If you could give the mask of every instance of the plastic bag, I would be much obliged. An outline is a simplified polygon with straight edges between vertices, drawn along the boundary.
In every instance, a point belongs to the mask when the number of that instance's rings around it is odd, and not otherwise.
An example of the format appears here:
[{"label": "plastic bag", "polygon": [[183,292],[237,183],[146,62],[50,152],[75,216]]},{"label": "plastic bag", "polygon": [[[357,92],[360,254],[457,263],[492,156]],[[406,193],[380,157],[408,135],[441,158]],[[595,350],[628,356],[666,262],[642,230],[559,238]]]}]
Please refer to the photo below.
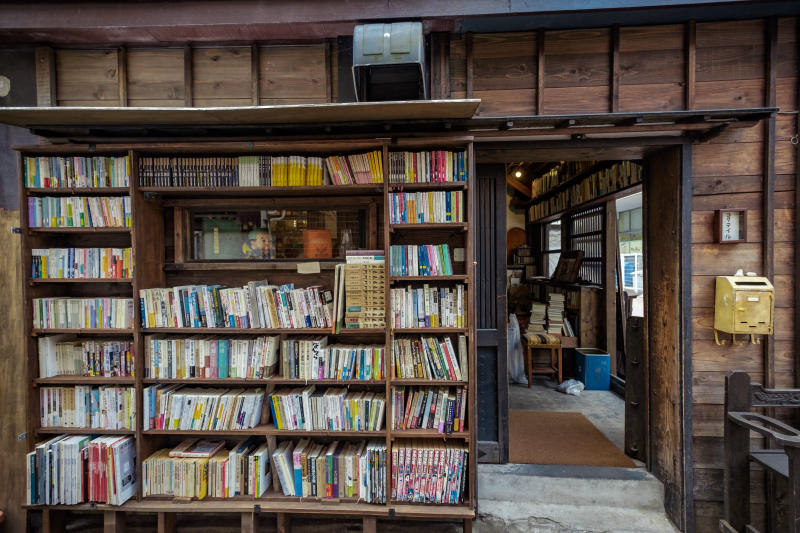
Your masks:
[{"label": "plastic bag", "polygon": [[581,391],[584,390],[585,387],[583,383],[574,379],[570,379],[563,382],[558,386],[558,390],[563,393],[572,395],[576,396],[580,396]]},{"label": "plastic bag", "polygon": [[512,313],[509,318],[507,341],[507,349],[509,380],[512,383],[519,383],[527,386],[528,382],[525,372],[519,325],[516,316]]}]

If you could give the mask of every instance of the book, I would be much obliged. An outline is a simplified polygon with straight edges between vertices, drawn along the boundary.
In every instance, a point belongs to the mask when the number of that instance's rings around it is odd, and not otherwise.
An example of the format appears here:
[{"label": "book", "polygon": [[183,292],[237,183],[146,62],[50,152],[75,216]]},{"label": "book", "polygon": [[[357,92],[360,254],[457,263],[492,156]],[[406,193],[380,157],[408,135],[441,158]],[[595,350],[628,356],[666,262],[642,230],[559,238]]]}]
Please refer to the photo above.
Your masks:
[{"label": "book", "polygon": [[246,378],[263,379],[275,375],[279,361],[280,336],[263,336],[226,338],[193,336],[189,337],[157,336],[147,336],[145,343],[145,376],[153,378],[183,379],[188,378]]},{"label": "book", "polygon": [[130,197],[126,196],[114,197],[96,197],[63,196],[59,197],[28,197],[28,225],[32,228],[96,228],[131,227],[132,218]]},{"label": "book", "polygon": [[459,328],[466,327],[467,320],[466,313],[466,307],[464,299],[465,288],[463,284],[457,284],[451,287],[433,287],[425,284],[421,287],[414,287],[410,285],[404,288],[394,288],[390,290],[391,300],[391,323],[393,328]]},{"label": "book", "polygon": [[412,430],[417,429],[432,430],[445,434],[464,431],[466,426],[463,422],[466,412],[462,416],[462,405],[467,406],[467,389],[463,387],[393,387],[391,400],[392,422],[392,430]]},{"label": "book", "polygon": [[288,338],[281,341],[280,370],[281,377],[289,379],[314,380],[330,379],[339,380],[374,380],[383,379],[383,363],[386,349],[382,346],[362,345],[328,345],[326,336],[294,339]]},{"label": "book", "polygon": [[131,377],[135,375],[134,370],[135,366],[134,343],[127,341],[96,339],[76,340],[74,335],[63,334],[38,337],[39,377],[44,378],[62,375],[97,376],[104,377]]},{"label": "book", "polygon": [[133,327],[133,300],[129,298],[81,298],[53,297],[51,298],[36,298],[32,299],[33,315],[33,327],[43,329],[47,328],[68,329],[128,329]]},{"label": "book", "polygon": [[289,389],[281,389],[268,396],[267,400],[276,429],[283,430],[310,431],[382,431],[385,407],[385,399],[380,395],[373,392],[351,392],[344,388],[329,388],[318,391],[314,385]]},{"label": "book", "polygon": [[[344,327],[348,329],[381,328],[385,327],[385,265],[382,260],[377,261],[349,263],[349,257],[340,274],[344,278]],[[354,256],[360,258],[373,256]]]},{"label": "book", "polygon": [[468,181],[468,171],[465,151],[432,150],[434,151],[406,152],[389,152],[389,182],[394,183],[428,183]]},{"label": "book", "polygon": [[177,385],[155,385],[146,387],[143,393],[143,426],[145,430],[196,430],[211,431],[237,429],[250,429],[261,423],[265,391],[259,388],[253,389],[202,388]]},{"label": "book", "polygon": [[390,270],[391,276],[447,276],[453,274],[451,255],[448,243],[438,245],[390,245]]},{"label": "book", "polygon": [[79,188],[102,187],[129,187],[131,165],[129,156],[97,156],[93,157],[77,156],[40,156],[34,157],[26,156],[23,161],[23,169],[25,177],[25,186],[33,188]]},{"label": "book", "polygon": [[393,500],[405,502],[448,504],[456,504],[464,502],[464,494],[468,477],[468,447],[462,444],[444,443],[432,443],[426,444],[421,441],[396,441],[392,446],[391,495]]},{"label": "book", "polygon": [[47,249],[31,249],[31,278],[36,279],[108,279],[131,278],[133,274],[133,261],[131,248],[51,248]]},{"label": "book", "polygon": [[457,352],[451,337],[440,337],[394,338],[392,342],[392,358],[393,376],[402,379],[430,379],[460,381],[465,380],[464,367],[467,359],[466,348],[466,343],[461,344],[460,339],[466,337],[461,335],[456,342]]},{"label": "book", "polygon": [[192,438],[183,441],[169,452],[169,457],[204,458],[209,458],[222,448],[226,445],[224,440],[216,440],[214,441],[202,439]]},{"label": "book", "polygon": [[405,192],[389,193],[389,206],[390,224],[398,224],[445,223],[464,222],[465,216],[464,191],[432,191],[428,192]]},{"label": "book", "polygon": [[115,430],[122,429],[135,430],[136,410],[136,396],[134,387],[122,387],[104,386],[98,387],[77,385],[69,387],[39,387],[40,405],[40,422],[42,427],[56,427],[89,428]]}]

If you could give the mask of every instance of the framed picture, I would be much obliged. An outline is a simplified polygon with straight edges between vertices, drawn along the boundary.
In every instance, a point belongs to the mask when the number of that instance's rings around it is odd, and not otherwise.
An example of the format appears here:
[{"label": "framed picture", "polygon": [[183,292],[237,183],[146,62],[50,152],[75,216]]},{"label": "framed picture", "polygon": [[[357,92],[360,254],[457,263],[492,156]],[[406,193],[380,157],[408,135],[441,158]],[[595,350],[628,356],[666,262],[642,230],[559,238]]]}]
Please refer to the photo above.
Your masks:
[{"label": "framed picture", "polygon": [[559,260],[555,270],[552,276],[553,281],[569,283],[574,283],[577,279],[584,254],[583,250],[571,250],[560,254]]},{"label": "framed picture", "polygon": [[715,241],[718,243],[737,243],[746,242],[747,212],[745,209],[724,209],[715,211]]}]

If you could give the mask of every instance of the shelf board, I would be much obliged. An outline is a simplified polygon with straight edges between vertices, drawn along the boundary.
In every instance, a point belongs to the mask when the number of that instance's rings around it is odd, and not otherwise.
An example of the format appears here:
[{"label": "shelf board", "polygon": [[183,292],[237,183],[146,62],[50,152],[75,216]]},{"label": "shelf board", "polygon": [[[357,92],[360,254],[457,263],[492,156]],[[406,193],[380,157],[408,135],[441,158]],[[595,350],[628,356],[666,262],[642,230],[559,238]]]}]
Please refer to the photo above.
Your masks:
[{"label": "shelf board", "polygon": [[403,334],[407,333],[416,334],[426,334],[449,333],[467,333],[467,328],[394,328],[391,330],[393,334]]},{"label": "shelf board", "polygon": [[461,432],[454,432],[449,434],[443,433],[430,429],[412,429],[410,430],[392,430],[391,435],[393,439],[398,438],[410,438],[408,439],[419,438],[441,439],[445,440],[450,439],[455,439],[469,441],[469,431]]},{"label": "shelf board", "polygon": [[333,386],[337,385],[344,386],[350,385],[381,386],[385,385],[385,380],[336,380],[332,379],[316,380],[311,380],[291,379],[272,376],[274,377],[260,379],[254,378],[144,378],[142,383],[149,384],[177,384],[200,385],[211,385],[224,386],[228,385],[241,386],[251,385],[255,386],[271,384],[282,385],[322,385]]},{"label": "shelf board", "polygon": [[467,187],[467,182],[459,182],[449,181],[451,182],[415,183],[399,182],[393,183],[389,183],[389,191],[400,191],[407,190],[412,191],[435,190],[465,190]]},{"label": "shelf board", "polygon": [[64,196],[75,195],[79,196],[83,195],[87,196],[106,195],[129,195],[131,190],[127,187],[60,187],[58,188],[26,188],[25,191],[28,196],[41,195]]},{"label": "shelf board", "polygon": [[66,434],[117,435],[132,435],[136,432],[134,430],[120,429],[83,428],[48,427],[42,427],[35,430],[40,434]]},{"label": "shelf board", "polygon": [[82,227],[33,227],[28,229],[30,234],[47,234],[51,233],[58,234],[127,234],[131,233],[131,227],[90,227],[86,228]]},{"label": "shelf board", "polygon": [[336,336],[351,336],[384,334],[386,330],[377,328],[347,329],[343,329],[336,333],[332,333],[332,330],[328,328],[280,328],[276,329],[266,328],[221,328],[142,328],[142,334],[173,334],[177,335],[194,334],[247,335],[272,334],[280,334],[303,335],[314,334]]},{"label": "shelf board", "polygon": [[341,438],[345,437],[364,438],[370,438],[385,437],[386,431],[330,431],[282,430],[275,429],[273,424],[268,424],[246,429],[224,430],[156,430],[154,429],[142,431],[143,435],[184,435],[211,436],[216,435],[220,436],[263,435],[269,436],[298,437],[334,437]]},{"label": "shelf board", "polygon": [[62,375],[45,378],[38,378],[34,380],[35,384],[40,386],[47,385],[67,385],[71,384],[80,385],[135,385],[135,377],[113,377],[91,376]]},{"label": "shelf board", "polygon": [[130,336],[134,334],[134,329],[102,328],[49,328],[43,329],[35,328],[31,332],[32,336],[37,336],[53,334],[61,334],[92,335],[125,336]]},{"label": "shelf board", "polygon": [[155,193],[167,197],[205,196],[252,197],[256,196],[277,197],[318,196],[348,196],[381,195],[383,191],[383,183],[379,184],[328,185],[318,186],[243,186],[177,187],[140,186],[139,191],[145,193]]},{"label": "shelf board", "polygon": [[468,386],[468,381],[453,380],[435,379],[413,378],[392,378],[390,385],[407,385],[430,386],[436,385],[441,386]]},{"label": "shelf board", "polygon": [[279,261],[260,261],[256,260],[250,261],[215,262],[211,261],[205,262],[164,263],[163,268],[165,272],[217,271],[250,271],[281,270],[296,271],[298,265],[306,263],[318,262],[321,270],[333,270],[336,265],[345,263],[344,259],[331,259],[327,260],[319,260],[297,261],[293,260]]},{"label": "shelf board", "polygon": [[468,282],[468,276],[464,274],[462,275],[452,275],[430,276],[392,276],[389,278],[390,282],[415,282],[419,281],[426,282],[444,282],[455,281]]},{"label": "shelf board", "polygon": [[462,232],[467,230],[468,224],[459,222],[452,222],[450,223],[424,223],[402,224],[390,224],[390,231],[415,230],[450,230]]},{"label": "shelf board", "polygon": [[132,278],[32,278],[28,280],[28,284],[31,286],[47,284],[73,284],[96,283],[105,283],[132,284]]}]

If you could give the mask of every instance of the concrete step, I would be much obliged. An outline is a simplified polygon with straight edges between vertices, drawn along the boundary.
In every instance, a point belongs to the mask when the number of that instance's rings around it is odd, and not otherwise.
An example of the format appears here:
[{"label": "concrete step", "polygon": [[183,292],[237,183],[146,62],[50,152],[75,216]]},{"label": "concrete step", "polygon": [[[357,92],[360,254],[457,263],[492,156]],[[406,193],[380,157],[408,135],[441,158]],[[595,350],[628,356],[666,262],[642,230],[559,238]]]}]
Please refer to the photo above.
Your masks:
[{"label": "concrete step", "polygon": [[543,532],[613,532],[672,533],[677,531],[664,513],[662,484],[643,469],[541,465],[491,465],[481,464],[478,468],[478,505],[479,519],[476,523],[477,531],[488,533]]}]

